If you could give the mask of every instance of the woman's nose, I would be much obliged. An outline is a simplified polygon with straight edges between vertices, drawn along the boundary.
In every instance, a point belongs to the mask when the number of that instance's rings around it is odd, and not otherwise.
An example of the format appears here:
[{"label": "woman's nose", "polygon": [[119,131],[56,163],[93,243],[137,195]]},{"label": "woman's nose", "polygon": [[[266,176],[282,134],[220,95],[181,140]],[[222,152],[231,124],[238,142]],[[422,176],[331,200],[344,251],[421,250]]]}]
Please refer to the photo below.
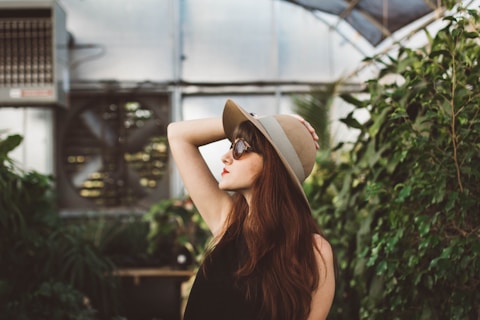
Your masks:
[{"label": "woman's nose", "polygon": [[222,163],[231,163],[232,159],[233,159],[232,155],[232,151],[230,148],[227,152],[222,155],[221,159]]}]

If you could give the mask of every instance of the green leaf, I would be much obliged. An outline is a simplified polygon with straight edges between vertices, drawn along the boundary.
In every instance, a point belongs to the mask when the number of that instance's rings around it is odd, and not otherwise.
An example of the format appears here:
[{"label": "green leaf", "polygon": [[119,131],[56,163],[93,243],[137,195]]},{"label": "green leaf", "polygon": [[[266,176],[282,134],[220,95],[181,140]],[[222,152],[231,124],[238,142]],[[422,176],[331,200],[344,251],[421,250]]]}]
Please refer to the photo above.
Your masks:
[{"label": "green leaf", "polygon": [[411,193],[412,187],[411,185],[405,185],[407,186],[403,186],[400,191],[397,198],[396,197],[395,202],[400,203],[405,202],[405,199],[409,197]]},{"label": "green leaf", "polygon": [[363,127],[358,121],[358,120],[353,117],[353,112],[352,112],[348,114],[346,118],[339,119],[342,123],[346,124],[348,127],[358,129],[362,129]]},{"label": "green leaf", "polygon": [[0,160],[2,160],[6,159],[9,152],[13,150],[20,145],[23,139],[22,136],[18,135],[10,135],[4,140],[0,140]]}]

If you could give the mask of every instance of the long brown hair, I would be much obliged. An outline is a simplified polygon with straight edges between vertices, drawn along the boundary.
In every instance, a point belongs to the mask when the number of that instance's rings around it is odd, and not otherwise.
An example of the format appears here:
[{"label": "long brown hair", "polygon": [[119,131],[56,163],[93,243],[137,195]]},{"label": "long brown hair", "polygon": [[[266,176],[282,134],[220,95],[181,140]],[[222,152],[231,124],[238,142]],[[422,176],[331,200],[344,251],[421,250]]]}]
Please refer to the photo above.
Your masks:
[{"label": "long brown hair", "polygon": [[226,222],[226,232],[217,244],[218,248],[235,239],[242,233],[249,254],[241,262],[235,276],[245,289],[245,298],[255,304],[261,301],[260,312],[262,319],[306,319],[310,312],[312,294],[320,282],[313,244],[313,235],[321,232],[311,214],[309,205],[304,198],[301,190],[297,189],[290,176],[272,146],[252,124],[244,122],[238,128],[235,136],[243,138],[264,158],[264,168],[253,184],[251,207],[249,207],[241,194],[234,194],[234,206]]}]

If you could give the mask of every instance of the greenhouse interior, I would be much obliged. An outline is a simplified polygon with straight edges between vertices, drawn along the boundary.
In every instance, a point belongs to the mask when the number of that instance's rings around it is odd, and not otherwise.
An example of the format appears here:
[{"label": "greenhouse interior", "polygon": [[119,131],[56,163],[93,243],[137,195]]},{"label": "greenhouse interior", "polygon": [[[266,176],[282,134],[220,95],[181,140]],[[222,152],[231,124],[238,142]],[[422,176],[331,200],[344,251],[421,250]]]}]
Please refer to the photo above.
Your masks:
[{"label": "greenhouse interior", "polygon": [[[171,154],[166,129],[171,122],[221,116],[227,99],[232,99],[249,112],[260,115],[299,114],[313,125],[320,138],[314,170],[303,186],[315,219],[336,255],[336,291],[328,319],[480,319],[480,153],[480,1],[476,0],[194,0],[0,0],[0,252],[0,319],[181,320],[190,289],[212,237],[183,184]],[[221,156],[231,144],[225,139],[199,148],[215,178],[220,181],[223,167]]]}]

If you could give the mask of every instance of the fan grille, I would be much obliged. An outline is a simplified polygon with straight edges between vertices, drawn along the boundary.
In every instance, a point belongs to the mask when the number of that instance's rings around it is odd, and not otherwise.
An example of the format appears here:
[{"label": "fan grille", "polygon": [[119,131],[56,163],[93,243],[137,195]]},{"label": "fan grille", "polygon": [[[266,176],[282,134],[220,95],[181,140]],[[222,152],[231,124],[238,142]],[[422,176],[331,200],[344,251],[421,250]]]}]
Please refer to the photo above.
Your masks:
[{"label": "fan grille", "polygon": [[63,173],[68,183],[68,187],[73,190],[77,196],[98,208],[121,207],[129,207],[137,205],[145,198],[154,197],[159,188],[165,188],[164,178],[168,173],[168,145],[166,135],[166,127],[167,119],[161,109],[143,102],[139,99],[118,98],[98,98],[85,103],[74,111],[65,127],[62,145],[61,160]]}]

